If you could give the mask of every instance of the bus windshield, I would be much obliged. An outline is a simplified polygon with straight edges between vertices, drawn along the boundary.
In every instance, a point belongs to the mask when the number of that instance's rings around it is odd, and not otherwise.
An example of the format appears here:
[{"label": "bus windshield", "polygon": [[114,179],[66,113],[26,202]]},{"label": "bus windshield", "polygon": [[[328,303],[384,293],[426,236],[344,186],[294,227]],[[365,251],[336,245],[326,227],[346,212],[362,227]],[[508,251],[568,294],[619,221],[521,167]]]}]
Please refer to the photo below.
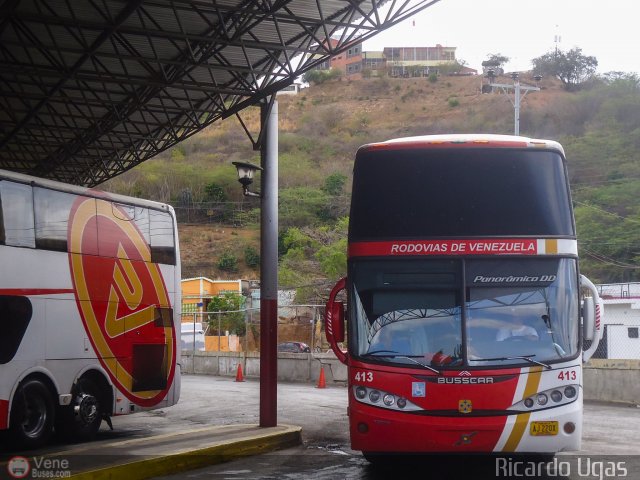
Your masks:
[{"label": "bus windshield", "polygon": [[575,235],[568,189],[562,157],[558,152],[541,150],[495,149],[468,149],[366,150],[359,152],[355,162],[349,238],[351,242],[386,239],[440,238],[510,236],[562,236],[571,237]]},{"label": "bus windshield", "polygon": [[545,365],[575,357],[578,352],[578,325],[575,321],[578,307],[576,266],[574,259],[561,258],[507,260],[477,259],[439,260],[361,260],[352,265],[354,317],[350,323],[356,341],[352,346],[355,356],[414,367],[418,364],[439,369],[448,367],[501,366],[536,364]]}]

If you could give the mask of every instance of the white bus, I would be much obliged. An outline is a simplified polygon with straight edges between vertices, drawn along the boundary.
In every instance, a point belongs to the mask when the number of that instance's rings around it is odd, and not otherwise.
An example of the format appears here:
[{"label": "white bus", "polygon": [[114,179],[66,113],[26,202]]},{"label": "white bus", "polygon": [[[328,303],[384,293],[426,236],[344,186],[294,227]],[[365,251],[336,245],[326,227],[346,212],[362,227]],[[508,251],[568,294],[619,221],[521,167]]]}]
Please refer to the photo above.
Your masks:
[{"label": "white bus", "polygon": [[[348,366],[351,449],[360,450],[371,460],[384,459],[384,453],[545,453],[580,450],[583,407],[582,365],[595,351],[601,334],[598,310],[602,307],[595,286],[579,273],[577,240],[564,151],[558,142],[499,135],[436,135],[392,140],[360,147],[355,158],[348,239],[348,277],[337,283],[328,303],[327,337],[339,359]],[[341,289],[347,289],[347,329],[345,333],[343,304],[334,300]],[[346,353],[337,346],[348,338]]]},{"label": "white bus", "polygon": [[173,405],[178,401],[180,390],[180,343],[177,339],[175,326],[180,324],[180,260],[175,212],[169,205],[106,193],[0,170],[0,316],[2,327],[0,338],[0,430],[8,430],[14,446],[21,448],[33,448],[44,445],[55,430],[67,439],[84,440],[92,438],[104,419],[111,426],[110,416]]}]

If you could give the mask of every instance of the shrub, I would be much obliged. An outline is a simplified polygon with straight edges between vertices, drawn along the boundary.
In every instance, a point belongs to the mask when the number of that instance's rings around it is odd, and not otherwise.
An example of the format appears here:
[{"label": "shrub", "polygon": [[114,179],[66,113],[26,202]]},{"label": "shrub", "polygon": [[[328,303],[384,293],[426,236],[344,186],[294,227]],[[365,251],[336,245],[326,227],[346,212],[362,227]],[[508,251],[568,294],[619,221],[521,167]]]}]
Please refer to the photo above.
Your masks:
[{"label": "shrub", "polygon": [[330,195],[334,196],[339,195],[343,193],[344,186],[347,180],[346,176],[340,173],[331,173],[325,180],[322,190]]},{"label": "shrub", "polygon": [[220,270],[228,272],[238,272],[238,261],[237,257],[233,254],[229,252],[224,252],[219,259],[217,265]]},{"label": "shrub", "polygon": [[260,265],[260,255],[256,248],[250,245],[245,247],[244,252],[244,259],[247,266],[254,269]]}]

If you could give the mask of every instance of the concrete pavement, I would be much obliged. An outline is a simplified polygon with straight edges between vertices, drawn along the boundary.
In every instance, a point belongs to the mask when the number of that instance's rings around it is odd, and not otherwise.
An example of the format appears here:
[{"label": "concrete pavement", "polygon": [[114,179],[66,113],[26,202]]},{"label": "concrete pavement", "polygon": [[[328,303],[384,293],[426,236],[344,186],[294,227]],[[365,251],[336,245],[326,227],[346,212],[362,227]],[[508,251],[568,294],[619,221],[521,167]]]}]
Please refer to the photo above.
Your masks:
[{"label": "concrete pavement", "polygon": [[[211,426],[131,439],[121,439],[107,443],[77,445],[66,450],[38,455],[26,459],[31,467],[28,476],[59,476],[77,479],[118,479],[137,480],[172,474],[213,465],[247,456],[260,454],[301,444],[301,427],[284,425],[262,428],[256,425],[236,425]],[[25,478],[12,476],[12,462],[21,456],[9,456],[6,461],[0,462],[0,478]]]}]

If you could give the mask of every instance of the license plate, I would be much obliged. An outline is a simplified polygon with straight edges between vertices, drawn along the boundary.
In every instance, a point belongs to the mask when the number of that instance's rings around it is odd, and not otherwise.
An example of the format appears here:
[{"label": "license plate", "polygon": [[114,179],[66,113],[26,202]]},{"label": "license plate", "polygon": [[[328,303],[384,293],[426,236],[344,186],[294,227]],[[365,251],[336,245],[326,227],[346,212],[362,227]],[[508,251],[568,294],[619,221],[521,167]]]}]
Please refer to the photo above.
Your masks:
[{"label": "license plate", "polygon": [[530,435],[535,436],[550,436],[557,435],[559,430],[559,421],[535,421],[530,423]]}]

